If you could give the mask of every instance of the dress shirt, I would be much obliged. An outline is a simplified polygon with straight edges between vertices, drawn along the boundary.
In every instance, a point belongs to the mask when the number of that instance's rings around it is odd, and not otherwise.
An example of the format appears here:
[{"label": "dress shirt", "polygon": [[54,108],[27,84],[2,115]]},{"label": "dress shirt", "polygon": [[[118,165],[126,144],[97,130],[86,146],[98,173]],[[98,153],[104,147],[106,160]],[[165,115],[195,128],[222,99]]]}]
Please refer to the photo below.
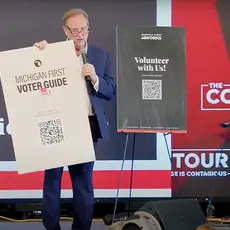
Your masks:
[{"label": "dress shirt", "polygon": [[[84,97],[85,102],[87,106],[88,114],[89,116],[93,116],[95,113],[91,103],[89,95],[87,89],[86,80],[85,78],[85,83],[86,91],[85,89],[86,95]],[[98,91],[99,85],[99,80],[97,75],[96,78],[97,76],[97,80],[95,84],[92,83],[93,86],[96,91]],[[83,66],[83,60],[81,55],[76,57],[80,59],[81,66]],[[86,53],[87,51],[88,45],[87,47],[86,45]]]}]

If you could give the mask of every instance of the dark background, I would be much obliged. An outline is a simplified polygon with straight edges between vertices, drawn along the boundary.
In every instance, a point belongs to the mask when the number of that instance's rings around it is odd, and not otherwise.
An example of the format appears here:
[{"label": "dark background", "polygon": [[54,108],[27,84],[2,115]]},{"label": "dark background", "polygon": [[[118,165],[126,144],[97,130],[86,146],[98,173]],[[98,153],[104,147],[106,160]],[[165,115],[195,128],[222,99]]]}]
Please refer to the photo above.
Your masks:
[{"label": "dark background", "polygon": [[221,27],[223,34],[223,35],[225,42],[226,48],[228,52],[229,57],[230,59],[230,31],[229,27],[230,15],[230,1],[228,0],[217,0],[217,1],[216,5],[218,14]]},{"label": "dark background", "polygon": [[[110,1],[102,0],[98,1],[88,0],[82,0],[78,1],[74,0],[57,1],[51,0],[26,0],[22,1],[12,0],[10,1],[1,1],[0,14],[0,26],[1,30],[0,41],[0,51],[31,46],[36,42],[44,39],[50,42],[57,42],[65,39],[62,29],[62,15],[68,10],[72,8],[83,8],[89,14],[90,28],[89,42],[110,52],[113,61],[114,73],[116,72],[115,52],[116,34],[116,25],[126,23],[126,24],[137,25],[141,24],[156,25],[156,4],[154,0],[132,1],[131,5],[129,0],[121,1]],[[110,141],[100,143],[97,155],[97,160],[120,160],[123,156],[125,141],[125,135],[116,133],[116,96],[113,101],[105,104],[107,113],[107,118],[109,123]],[[156,139],[155,135],[146,135],[138,134],[136,138],[135,159],[155,159],[156,155]],[[12,147],[11,137],[8,135],[4,136],[0,136],[0,160],[5,161],[10,161],[15,159]],[[5,125],[8,123],[4,100],[0,87],[0,117],[5,118]],[[133,137],[130,135],[128,148],[127,159],[131,158],[132,141]],[[116,81],[116,74],[113,75]],[[75,103],[70,101],[67,103]]]}]

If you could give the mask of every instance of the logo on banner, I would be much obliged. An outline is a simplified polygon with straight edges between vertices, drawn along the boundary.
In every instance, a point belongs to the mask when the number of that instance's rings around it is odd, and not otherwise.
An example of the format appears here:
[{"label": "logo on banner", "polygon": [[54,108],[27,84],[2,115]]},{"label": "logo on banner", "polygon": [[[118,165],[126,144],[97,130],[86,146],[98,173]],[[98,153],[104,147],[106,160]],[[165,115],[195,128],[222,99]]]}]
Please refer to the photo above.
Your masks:
[{"label": "logo on banner", "polygon": [[141,34],[141,40],[162,40],[162,34]]},{"label": "logo on banner", "polygon": [[41,60],[36,60],[35,59],[34,64],[36,67],[41,67],[42,63]]},{"label": "logo on banner", "polygon": [[201,110],[230,110],[230,84],[216,83],[207,83],[209,84],[205,84],[201,85]]},{"label": "logo on banner", "polygon": [[43,96],[47,95],[47,96],[51,94],[51,91],[46,88],[41,88],[40,93],[41,91],[41,96]]}]

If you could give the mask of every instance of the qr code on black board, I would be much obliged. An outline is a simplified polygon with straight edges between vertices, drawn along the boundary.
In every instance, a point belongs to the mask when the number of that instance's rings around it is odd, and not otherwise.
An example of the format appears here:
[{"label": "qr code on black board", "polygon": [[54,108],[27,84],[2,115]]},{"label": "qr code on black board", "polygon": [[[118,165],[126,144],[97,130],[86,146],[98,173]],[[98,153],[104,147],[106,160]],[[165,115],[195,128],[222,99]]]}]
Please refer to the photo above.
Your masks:
[{"label": "qr code on black board", "polygon": [[62,124],[60,119],[56,119],[58,120],[52,120],[40,122],[38,124],[40,135],[41,145],[43,146],[47,146],[60,143],[64,141],[64,136]]},{"label": "qr code on black board", "polygon": [[162,100],[162,80],[158,80],[144,79],[146,80],[142,80],[142,99],[147,100]]}]

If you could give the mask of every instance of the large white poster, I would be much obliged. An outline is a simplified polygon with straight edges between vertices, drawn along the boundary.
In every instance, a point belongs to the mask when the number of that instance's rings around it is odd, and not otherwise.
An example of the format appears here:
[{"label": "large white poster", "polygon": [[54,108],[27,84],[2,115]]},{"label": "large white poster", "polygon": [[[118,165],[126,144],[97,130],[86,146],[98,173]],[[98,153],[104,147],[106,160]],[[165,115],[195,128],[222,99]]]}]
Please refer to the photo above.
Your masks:
[{"label": "large white poster", "polygon": [[65,41],[48,45],[44,50],[40,51],[34,47],[25,48],[1,52],[0,55],[0,73],[2,86],[11,130],[14,149],[19,174],[43,170],[63,166],[87,162],[95,160],[95,156],[87,112],[87,108],[82,99],[86,92],[85,81],[82,75],[80,63],[76,57],[73,41]]}]

